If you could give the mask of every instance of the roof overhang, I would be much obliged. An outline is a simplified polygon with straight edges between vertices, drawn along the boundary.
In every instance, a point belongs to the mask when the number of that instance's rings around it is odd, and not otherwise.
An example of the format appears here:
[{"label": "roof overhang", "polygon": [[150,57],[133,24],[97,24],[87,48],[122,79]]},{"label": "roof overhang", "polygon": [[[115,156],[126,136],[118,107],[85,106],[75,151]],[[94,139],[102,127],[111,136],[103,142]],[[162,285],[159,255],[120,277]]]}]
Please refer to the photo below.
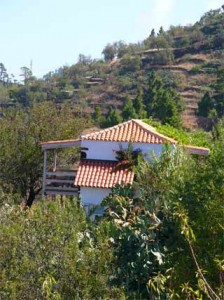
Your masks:
[{"label": "roof overhang", "polygon": [[63,140],[51,141],[43,142],[42,141],[41,146],[43,150],[53,149],[57,149],[71,147],[80,147],[81,145],[81,140],[79,139],[73,139],[69,140]]},{"label": "roof overhang", "polygon": [[184,148],[188,154],[192,154],[201,155],[208,156],[210,152],[210,149],[209,148],[201,147],[194,146],[188,145],[184,145]]}]

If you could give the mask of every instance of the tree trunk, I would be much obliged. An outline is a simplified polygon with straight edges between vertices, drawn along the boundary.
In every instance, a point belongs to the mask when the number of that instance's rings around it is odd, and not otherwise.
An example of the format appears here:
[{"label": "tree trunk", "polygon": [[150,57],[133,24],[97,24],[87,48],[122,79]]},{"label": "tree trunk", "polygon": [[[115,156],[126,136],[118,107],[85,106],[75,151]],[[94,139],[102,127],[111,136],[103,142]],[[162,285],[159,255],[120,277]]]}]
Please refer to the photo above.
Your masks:
[{"label": "tree trunk", "polygon": [[27,201],[26,202],[26,206],[31,207],[35,198],[36,194],[34,188],[32,187],[30,187],[29,195]]}]

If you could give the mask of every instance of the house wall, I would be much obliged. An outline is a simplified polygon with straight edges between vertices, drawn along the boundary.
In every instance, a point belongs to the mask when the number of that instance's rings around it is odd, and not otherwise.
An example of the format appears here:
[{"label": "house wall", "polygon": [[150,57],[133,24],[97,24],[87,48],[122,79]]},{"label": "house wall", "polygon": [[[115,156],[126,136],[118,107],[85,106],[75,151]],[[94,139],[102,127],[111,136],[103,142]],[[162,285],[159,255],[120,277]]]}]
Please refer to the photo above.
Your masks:
[{"label": "house wall", "polygon": [[105,188],[104,189],[100,188],[82,187],[80,189],[80,194],[82,202],[85,205],[89,204],[96,205],[100,204],[105,197],[108,196],[111,191],[111,189]]},{"label": "house wall", "polygon": [[[95,141],[85,140],[81,142],[81,147],[84,147],[89,149],[85,151],[87,154],[87,159],[108,160],[116,160],[115,158],[116,154],[115,151],[119,150],[121,144],[124,149],[128,148],[128,142],[115,142]],[[142,151],[146,159],[150,161],[152,153],[153,151],[156,156],[160,156],[161,153],[163,148],[163,144],[159,144],[139,143],[133,143],[133,150],[140,148]]]}]

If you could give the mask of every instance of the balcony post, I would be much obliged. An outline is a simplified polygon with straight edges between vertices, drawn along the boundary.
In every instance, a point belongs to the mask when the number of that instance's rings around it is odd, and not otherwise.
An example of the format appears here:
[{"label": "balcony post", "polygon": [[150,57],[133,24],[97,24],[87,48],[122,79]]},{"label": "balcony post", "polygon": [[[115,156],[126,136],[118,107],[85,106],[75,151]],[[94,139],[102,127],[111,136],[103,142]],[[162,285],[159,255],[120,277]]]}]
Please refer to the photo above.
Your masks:
[{"label": "balcony post", "polygon": [[54,159],[53,172],[56,172],[57,168],[57,152],[55,148],[54,153]]},{"label": "balcony post", "polygon": [[44,157],[43,172],[43,181],[42,194],[43,198],[45,196],[46,180],[47,164],[47,150],[44,150]]}]

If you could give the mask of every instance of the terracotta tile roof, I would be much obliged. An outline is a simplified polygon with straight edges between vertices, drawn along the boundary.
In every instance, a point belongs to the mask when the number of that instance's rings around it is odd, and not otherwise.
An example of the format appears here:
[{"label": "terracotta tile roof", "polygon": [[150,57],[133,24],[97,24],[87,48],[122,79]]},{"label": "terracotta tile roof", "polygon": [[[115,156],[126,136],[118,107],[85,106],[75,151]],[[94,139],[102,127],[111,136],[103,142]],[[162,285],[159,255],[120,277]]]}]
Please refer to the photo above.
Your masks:
[{"label": "terracotta tile roof", "polygon": [[[177,144],[177,141],[164,135],[157,132],[155,128],[147,124],[140,120],[132,119],[132,120],[125,122],[109,128],[94,132],[82,135],[80,140],[74,139],[70,140],[54,141],[50,141],[41,143],[42,149],[46,150],[49,149],[64,148],[74,146],[81,146],[81,140],[104,141],[124,142],[139,143],[164,144],[164,143]],[[184,147],[189,154],[208,155],[210,152],[209,148],[200,147],[188,145],[182,147]]]},{"label": "terracotta tile roof", "polygon": [[83,140],[108,141],[122,142],[143,143],[148,143],[159,144],[168,143],[175,144],[178,142],[173,139],[165,136],[157,132],[156,129],[140,120],[132,119],[132,120],[119,124],[115,126],[92,133],[86,135],[82,135],[81,138]]},{"label": "terracotta tile roof", "polygon": [[116,168],[120,162],[108,161],[81,160],[76,177],[74,185],[84,187],[107,188],[112,188],[115,184],[119,183],[132,184],[134,177],[134,172],[130,170],[123,168]]}]

